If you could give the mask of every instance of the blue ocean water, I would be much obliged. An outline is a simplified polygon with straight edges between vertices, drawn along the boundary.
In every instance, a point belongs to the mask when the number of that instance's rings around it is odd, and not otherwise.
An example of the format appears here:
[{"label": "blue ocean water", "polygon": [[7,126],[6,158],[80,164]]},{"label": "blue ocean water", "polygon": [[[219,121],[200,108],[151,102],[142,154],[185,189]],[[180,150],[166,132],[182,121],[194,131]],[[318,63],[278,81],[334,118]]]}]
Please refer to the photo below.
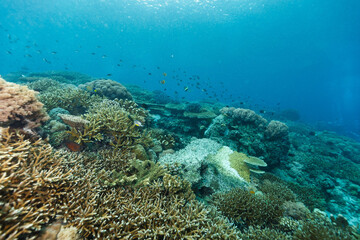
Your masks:
[{"label": "blue ocean water", "polygon": [[209,98],[235,105],[243,101],[248,108],[256,110],[277,111],[290,108],[295,109],[300,113],[302,120],[355,137],[360,135],[360,2],[356,0],[341,1],[337,0],[266,0],[253,1],[241,0],[196,0],[192,1],[178,0],[116,0],[112,1],[76,0],[0,0],[0,75],[12,72],[38,72],[50,70],[62,70],[82,72],[92,76],[110,78],[125,84],[136,84],[151,90],[158,89],[172,96],[192,100]]}]

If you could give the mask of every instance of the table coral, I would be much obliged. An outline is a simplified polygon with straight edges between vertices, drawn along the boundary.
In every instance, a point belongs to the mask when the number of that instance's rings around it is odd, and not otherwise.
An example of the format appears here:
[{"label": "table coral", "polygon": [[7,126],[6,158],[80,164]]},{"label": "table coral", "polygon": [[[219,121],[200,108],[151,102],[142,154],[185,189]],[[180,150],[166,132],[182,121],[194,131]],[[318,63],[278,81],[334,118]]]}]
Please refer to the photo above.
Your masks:
[{"label": "table coral", "polygon": [[18,84],[6,82],[4,79],[0,78],[0,125],[11,126],[25,129],[26,130],[30,130],[39,126],[49,118],[43,109],[43,104],[37,100],[36,92],[27,88],[29,87],[18,85]]}]

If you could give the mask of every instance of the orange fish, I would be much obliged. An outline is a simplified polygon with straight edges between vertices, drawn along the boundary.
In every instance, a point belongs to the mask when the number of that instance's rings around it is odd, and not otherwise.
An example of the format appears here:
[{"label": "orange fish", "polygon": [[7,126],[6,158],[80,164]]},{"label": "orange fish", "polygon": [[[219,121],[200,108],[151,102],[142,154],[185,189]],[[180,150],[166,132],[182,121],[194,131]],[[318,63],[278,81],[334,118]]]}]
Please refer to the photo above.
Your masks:
[{"label": "orange fish", "polygon": [[164,76],[166,77],[167,75],[168,74],[164,72],[163,75]]},{"label": "orange fish", "polygon": [[161,84],[165,84],[165,80],[161,80],[160,84],[161,82]]},{"label": "orange fish", "polygon": [[74,142],[65,142],[65,144],[68,148],[70,151],[75,152],[79,152],[81,149],[81,145]]},{"label": "orange fish", "polygon": [[255,191],[254,190],[250,190],[250,194],[255,194]]}]

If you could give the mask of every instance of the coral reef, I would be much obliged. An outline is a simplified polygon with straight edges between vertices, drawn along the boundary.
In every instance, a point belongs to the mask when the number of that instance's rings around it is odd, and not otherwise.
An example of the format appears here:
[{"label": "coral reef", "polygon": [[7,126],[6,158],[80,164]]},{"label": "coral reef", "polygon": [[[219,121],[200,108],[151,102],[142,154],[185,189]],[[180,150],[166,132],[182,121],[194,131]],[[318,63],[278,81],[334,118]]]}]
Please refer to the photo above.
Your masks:
[{"label": "coral reef", "polygon": [[29,87],[29,88],[39,92],[45,91],[49,91],[49,90],[58,88],[62,85],[60,83],[50,78],[39,78],[38,80],[34,81],[31,82],[26,85]]},{"label": "coral reef", "polygon": [[29,87],[18,85],[18,84],[6,82],[4,79],[0,78],[0,125],[5,126],[9,126],[18,128],[22,128],[28,131],[41,125],[42,122],[46,121],[49,118],[43,109],[43,104],[37,100],[36,92],[27,88]]},{"label": "coral reef", "polygon": [[173,165],[177,164],[182,169],[180,175],[184,179],[188,181],[193,185],[200,182],[202,178],[201,173],[201,169],[206,169],[206,157],[210,154],[215,154],[221,147],[221,145],[212,140],[206,139],[195,139],[189,144],[185,148],[178,151],[173,154],[166,155],[159,159],[159,163],[163,165]]},{"label": "coral reef", "polygon": [[184,179],[190,182],[194,190],[199,197],[204,198],[215,192],[226,191],[238,186],[246,186],[249,181],[250,183],[250,169],[244,161],[250,157],[236,152],[227,147],[223,147],[214,141],[209,139],[194,139],[183,149],[171,154],[162,155],[158,162],[165,166],[177,166],[176,173]]},{"label": "coral reef", "polygon": [[[177,178],[164,174],[164,181],[157,180],[152,184],[138,189],[118,187],[107,187],[99,180],[105,175],[111,175],[109,171],[99,171],[98,163],[93,161],[91,155],[87,157],[63,152],[53,152],[50,146],[40,141],[31,142],[18,133],[12,133],[7,129],[2,129],[1,142],[1,199],[2,209],[0,213],[0,237],[9,239],[22,238],[35,236],[40,232],[41,228],[58,219],[62,221],[66,228],[72,229],[72,237],[77,232],[82,238],[101,239],[119,239],[123,238],[144,239],[156,239],[165,237],[175,239],[204,237],[210,239],[237,239],[238,232],[228,221],[213,210],[208,209],[194,199],[188,184]],[[58,229],[56,223],[52,228],[55,233]]]},{"label": "coral reef", "polygon": [[[143,124],[144,119],[143,114],[139,114],[136,110],[131,110],[136,114],[132,114],[123,107],[123,102],[112,100],[102,100],[104,101],[92,105],[84,116],[84,119],[78,118],[78,122],[82,122],[83,127],[80,128],[75,126],[71,128],[70,135],[71,133],[71,140],[79,144],[90,143],[94,142],[107,141],[113,146],[117,148],[126,147],[131,147],[141,143],[144,147],[148,147],[152,145],[152,140],[147,132],[145,132],[139,124]],[[139,110],[140,113],[144,110]]]},{"label": "coral reef", "polygon": [[120,99],[125,99],[132,100],[133,98],[129,91],[121,84],[115,81],[108,79],[100,79],[89,82],[77,86],[81,89],[86,90],[92,92],[94,92],[111,100],[114,100],[115,98]]},{"label": "coral reef", "polygon": [[264,194],[255,194],[248,190],[240,188],[236,188],[226,193],[216,194],[212,195],[212,202],[223,215],[230,218],[234,222],[238,225],[246,224],[246,226],[254,225],[265,226],[271,226],[279,224],[280,220],[283,215],[283,211],[280,203]]},{"label": "coral reef", "polygon": [[61,168],[61,159],[59,155],[53,153],[51,147],[40,140],[32,142],[24,138],[24,136],[17,132],[13,132],[8,129],[0,128],[0,161],[1,159],[0,170],[1,177],[0,184],[0,203],[1,207],[0,216],[0,238],[5,239],[14,239],[40,230],[42,226],[58,216],[64,214],[64,209],[71,208],[67,197],[76,183],[72,180],[71,171],[66,171]]},{"label": "coral reef", "polygon": [[288,137],[288,128],[285,124],[278,121],[271,121],[269,124],[266,119],[251,110],[247,109],[229,107],[225,107],[220,110],[221,114],[215,118],[205,132],[205,136],[215,140],[222,144],[227,146],[239,152],[243,152],[251,156],[258,157],[265,160],[270,169],[280,165],[280,163],[286,161],[290,145]]},{"label": "coral reef", "polygon": [[89,92],[77,88],[71,87],[67,87],[65,88],[59,88],[51,89],[51,91],[44,91],[39,94],[39,99],[49,111],[55,108],[60,108],[64,109],[68,111],[72,114],[76,115],[84,113],[93,103],[101,101],[103,99],[99,96],[90,94]]},{"label": "coral reef", "polygon": [[22,76],[17,80],[24,82],[32,82],[36,81],[40,79],[44,79],[45,78],[54,80],[60,83],[63,83],[77,85],[92,81],[93,80],[90,76],[80,73],[76,72],[60,71],[49,71],[45,72],[36,72],[27,74],[27,76]]}]

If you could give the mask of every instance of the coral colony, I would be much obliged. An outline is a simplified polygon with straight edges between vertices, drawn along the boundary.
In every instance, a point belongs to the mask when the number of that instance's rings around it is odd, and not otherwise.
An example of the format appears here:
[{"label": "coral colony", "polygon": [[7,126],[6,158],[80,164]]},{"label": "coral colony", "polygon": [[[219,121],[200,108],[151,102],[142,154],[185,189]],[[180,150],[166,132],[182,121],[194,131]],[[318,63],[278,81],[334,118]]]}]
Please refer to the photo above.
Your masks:
[{"label": "coral colony", "polygon": [[[174,101],[155,93],[133,86],[125,86],[110,79],[94,79],[81,73],[61,72],[43,72],[6,80],[0,79],[0,239],[238,239],[333,239],[360,239],[355,216],[360,214],[360,209],[356,204],[359,200],[360,178],[359,167],[360,147],[357,143],[329,132],[316,132],[308,126],[286,118],[281,122],[258,114],[250,109],[223,106],[219,103]],[[348,211],[339,213],[338,209],[355,209],[352,214]],[[340,166],[334,164],[333,158],[341,161]],[[339,189],[339,184],[347,187]]]}]

